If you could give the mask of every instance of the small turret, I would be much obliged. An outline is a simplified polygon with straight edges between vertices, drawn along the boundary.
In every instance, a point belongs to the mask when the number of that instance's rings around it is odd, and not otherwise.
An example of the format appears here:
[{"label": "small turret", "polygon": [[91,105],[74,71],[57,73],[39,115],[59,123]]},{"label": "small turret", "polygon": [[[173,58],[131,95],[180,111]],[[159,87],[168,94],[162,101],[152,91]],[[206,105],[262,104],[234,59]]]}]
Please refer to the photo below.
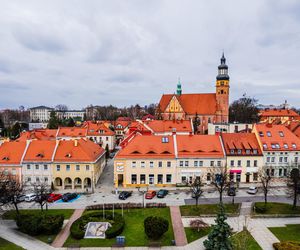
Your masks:
[{"label": "small turret", "polygon": [[177,95],[181,95],[182,94],[182,90],[181,85],[180,78],[178,78],[177,91]]}]

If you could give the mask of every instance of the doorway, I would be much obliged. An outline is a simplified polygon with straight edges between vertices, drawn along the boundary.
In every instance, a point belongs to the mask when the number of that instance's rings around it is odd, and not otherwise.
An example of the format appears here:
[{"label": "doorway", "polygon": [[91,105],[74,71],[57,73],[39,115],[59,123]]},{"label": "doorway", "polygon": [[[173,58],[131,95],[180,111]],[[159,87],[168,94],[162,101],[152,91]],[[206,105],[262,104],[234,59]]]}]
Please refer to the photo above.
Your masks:
[{"label": "doorway", "polygon": [[123,174],[118,174],[118,186],[123,186],[124,179]]},{"label": "doorway", "polygon": [[249,183],[250,181],[250,174],[248,172],[246,175],[246,183]]}]

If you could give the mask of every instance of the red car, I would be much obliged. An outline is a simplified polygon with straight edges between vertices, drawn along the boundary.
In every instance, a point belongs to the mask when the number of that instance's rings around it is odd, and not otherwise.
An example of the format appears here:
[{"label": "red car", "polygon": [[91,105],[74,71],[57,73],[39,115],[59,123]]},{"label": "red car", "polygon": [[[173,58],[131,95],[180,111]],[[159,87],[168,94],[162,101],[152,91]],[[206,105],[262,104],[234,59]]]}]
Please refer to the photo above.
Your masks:
[{"label": "red car", "polygon": [[150,190],[148,191],[147,192],[145,195],[146,200],[147,199],[151,199],[155,197],[156,195],[156,191]]},{"label": "red car", "polygon": [[54,202],[62,198],[62,195],[61,194],[57,194],[51,193],[48,198],[47,201],[50,202]]}]

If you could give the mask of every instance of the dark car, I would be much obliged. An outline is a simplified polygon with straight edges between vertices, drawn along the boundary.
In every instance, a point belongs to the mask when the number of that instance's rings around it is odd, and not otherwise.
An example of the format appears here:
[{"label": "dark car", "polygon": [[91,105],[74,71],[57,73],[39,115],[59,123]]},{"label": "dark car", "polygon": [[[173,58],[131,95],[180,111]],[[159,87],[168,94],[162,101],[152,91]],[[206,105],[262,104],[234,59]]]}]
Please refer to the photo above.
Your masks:
[{"label": "dark car", "polygon": [[125,200],[132,195],[132,192],[126,191],[122,191],[121,193],[120,191],[119,198],[119,199],[124,200]]},{"label": "dark car", "polygon": [[157,197],[159,198],[163,198],[168,194],[168,190],[162,189],[157,192]]},{"label": "dark car", "polygon": [[67,193],[62,196],[62,200],[65,202],[67,202],[76,198],[77,196],[77,194],[75,193]]},{"label": "dark car", "polygon": [[235,196],[236,194],[236,192],[235,187],[229,187],[227,193],[228,196]]}]

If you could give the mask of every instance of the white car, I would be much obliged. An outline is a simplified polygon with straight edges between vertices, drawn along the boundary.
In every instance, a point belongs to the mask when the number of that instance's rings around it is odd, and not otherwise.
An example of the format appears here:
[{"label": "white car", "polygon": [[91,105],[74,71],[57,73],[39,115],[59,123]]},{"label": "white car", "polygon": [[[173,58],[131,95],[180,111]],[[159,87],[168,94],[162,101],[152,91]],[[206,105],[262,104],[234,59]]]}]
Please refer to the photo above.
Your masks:
[{"label": "white car", "polygon": [[27,202],[30,202],[35,200],[36,196],[34,193],[29,193],[31,194],[27,194],[25,197],[25,201]]},{"label": "white car", "polygon": [[256,194],[258,192],[258,188],[254,186],[250,187],[249,187],[247,191],[248,194]]}]

